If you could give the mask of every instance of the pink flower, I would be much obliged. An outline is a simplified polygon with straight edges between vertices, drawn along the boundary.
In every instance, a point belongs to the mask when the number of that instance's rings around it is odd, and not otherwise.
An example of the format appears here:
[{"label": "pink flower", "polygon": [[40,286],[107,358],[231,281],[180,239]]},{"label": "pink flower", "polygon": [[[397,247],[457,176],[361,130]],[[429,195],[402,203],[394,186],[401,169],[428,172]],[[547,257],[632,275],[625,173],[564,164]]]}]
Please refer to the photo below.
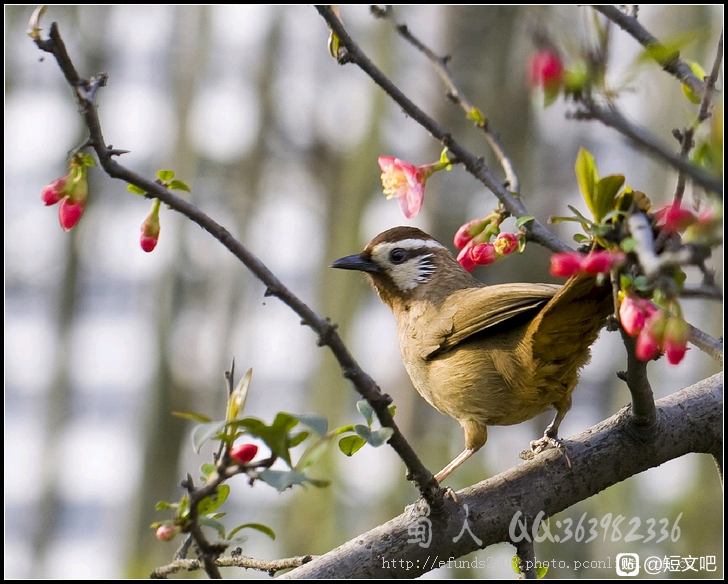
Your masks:
[{"label": "pink flower", "polygon": [[241,465],[246,464],[252,460],[257,453],[259,447],[254,444],[247,443],[245,444],[235,445],[230,450],[230,456],[233,461]]},{"label": "pink flower", "polygon": [[409,163],[390,156],[379,156],[378,162],[382,171],[381,178],[385,193],[388,198],[396,197],[405,216],[409,219],[417,215],[421,209],[424,197],[424,188],[426,180],[436,170],[445,166],[441,163],[438,163],[417,167]]},{"label": "pink flower", "polygon": [[614,266],[622,263],[625,259],[625,255],[620,252],[614,252],[597,250],[590,252],[587,256],[582,259],[580,266],[580,271],[590,274],[608,273]]},{"label": "pink flower", "polygon": [[140,245],[143,250],[148,253],[154,250],[159,240],[160,228],[159,214],[160,202],[159,200],[155,200],[150,213],[145,219],[141,227]]},{"label": "pink flower", "polygon": [[658,223],[662,225],[663,229],[668,233],[674,233],[682,231],[699,220],[694,213],[689,210],[681,208],[679,200],[670,205],[664,207],[655,212],[655,216],[658,220]]},{"label": "pink flower", "polygon": [[563,252],[551,255],[551,260],[550,273],[555,276],[560,277],[571,277],[579,272],[583,256],[580,252]]},{"label": "pink flower", "polygon": [[687,345],[689,333],[687,324],[683,318],[678,316],[672,316],[667,321],[664,328],[663,347],[664,352],[669,362],[674,365],[681,362],[687,350]]},{"label": "pink flower", "polygon": [[162,525],[157,528],[156,535],[157,539],[164,541],[169,541],[173,540],[180,531],[180,526]]},{"label": "pink flower", "polygon": [[43,189],[41,197],[46,206],[54,205],[67,195],[65,191],[70,175],[67,175],[52,182]]},{"label": "pink flower", "polygon": [[485,218],[470,220],[459,228],[454,237],[454,244],[456,248],[461,249],[465,247],[472,239],[483,231],[491,219],[490,216]]},{"label": "pink flower", "polygon": [[541,87],[547,90],[559,88],[563,80],[564,68],[561,60],[557,54],[550,50],[542,49],[537,51],[530,57],[528,65],[528,78],[530,87]]},{"label": "pink flower", "polygon": [[514,234],[508,233],[500,233],[495,240],[493,244],[496,252],[500,255],[507,255],[518,249],[518,238]]}]

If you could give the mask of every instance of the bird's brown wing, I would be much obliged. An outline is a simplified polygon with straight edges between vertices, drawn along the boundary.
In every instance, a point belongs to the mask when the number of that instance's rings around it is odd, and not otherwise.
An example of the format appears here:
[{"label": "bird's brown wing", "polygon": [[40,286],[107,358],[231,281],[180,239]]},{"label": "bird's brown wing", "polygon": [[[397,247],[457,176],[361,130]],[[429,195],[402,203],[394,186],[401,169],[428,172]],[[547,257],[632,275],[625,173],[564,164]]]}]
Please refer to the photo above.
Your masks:
[{"label": "bird's brown wing", "polygon": [[422,342],[423,351],[422,358],[427,359],[438,353],[449,349],[473,335],[491,327],[498,325],[523,313],[545,305],[560,291],[561,286],[548,284],[515,283],[465,289],[454,292],[437,311],[436,314],[428,315],[429,325],[426,339]]},{"label": "bird's brown wing", "polygon": [[[533,348],[533,358],[554,363],[580,361],[576,366],[581,366],[588,358],[588,348],[595,340],[608,315],[613,309],[610,280],[598,283],[594,276],[576,276],[571,278],[537,315],[531,323],[525,337],[525,344]],[[582,352],[579,356],[573,352],[578,349]]]}]

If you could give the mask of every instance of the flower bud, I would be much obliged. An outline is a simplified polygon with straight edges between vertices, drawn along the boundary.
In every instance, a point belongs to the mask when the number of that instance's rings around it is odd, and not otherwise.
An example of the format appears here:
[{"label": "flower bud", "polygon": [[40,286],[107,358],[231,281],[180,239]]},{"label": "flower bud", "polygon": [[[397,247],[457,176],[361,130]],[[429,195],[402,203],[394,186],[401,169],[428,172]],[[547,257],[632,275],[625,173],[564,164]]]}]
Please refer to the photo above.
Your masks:
[{"label": "flower bud", "polygon": [[548,90],[556,88],[561,85],[563,79],[564,69],[562,61],[557,54],[550,50],[542,49],[534,53],[531,57],[528,64],[528,73],[529,85],[532,87],[541,87]]},{"label": "flower bud", "polygon": [[489,243],[483,243],[472,246],[469,250],[469,254],[468,254],[473,261],[475,265],[487,265],[492,263],[496,260],[495,249],[494,245]]},{"label": "flower bud", "polygon": [[619,310],[619,316],[622,326],[627,334],[633,337],[637,336],[644,327],[645,323],[645,313],[639,304],[635,301],[633,296],[628,294],[621,303]]},{"label": "flower bud", "polygon": [[235,445],[230,450],[230,458],[236,463],[241,465],[246,464],[254,458],[258,450],[258,445],[247,443],[245,444]]},{"label": "flower bud", "polygon": [[66,196],[61,202],[59,208],[59,218],[60,224],[64,231],[68,231],[76,225],[80,219],[85,209],[85,201],[73,201],[70,196]]},{"label": "flower bud", "polygon": [[471,272],[477,267],[476,264],[470,256],[470,251],[473,246],[469,242],[460,252],[457,257],[457,260],[460,264],[466,271]]},{"label": "flower bud", "polygon": [[465,247],[472,239],[474,237],[482,232],[490,221],[489,217],[485,218],[475,219],[466,223],[459,228],[454,237],[454,244],[456,248],[461,249]]},{"label": "flower bud", "polygon": [[171,525],[162,525],[158,527],[155,536],[161,541],[172,541],[180,531],[180,527]]},{"label": "flower bud", "polygon": [[551,260],[550,273],[555,276],[560,277],[570,277],[579,272],[582,259],[584,256],[578,252],[564,252],[551,255]]},{"label": "flower bud", "polygon": [[588,274],[593,274],[608,273],[614,266],[624,261],[625,257],[621,252],[614,252],[598,250],[590,252],[587,256],[583,258],[580,264],[580,270]]},{"label": "flower bud", "polygon": [[668,233],[676,233],[684,230],[698,220],[694,213],[687,209],[681,208],[679,200],[676,202],[657,211],[655,214],[664,231]]},{"label": "flower bud", "polygon": [[155,200],[150,213],[145,219],[141,227],[140,245],[143,250],[148,253],[154,250],[158,242],[160,231],[159,211],[160,205],[159,200]]},{"label": "flower bud", "polygon": [[649,316],[646,321],[644,327],[637,337],[635,352],[638,359],[642,361],[648,361],[654,358],[659,354],[664,334],[665,326],[665,318],[663,313],[658,311]]},{"label": "flower bud", "polygon": [[681,362],[687,350],[687,344],[689,333],[687,324],[683,318],[678,316],[671,316],[667,321],[664,328],[663,347],[664,352],[669,362],[674,365]]},{"label": "flower bud", "polygon": [[69,174],[52,182],[43,189],[41,197],[46,206],[54,205],[60,201],[67,193],[64,192],[69,179]]}]

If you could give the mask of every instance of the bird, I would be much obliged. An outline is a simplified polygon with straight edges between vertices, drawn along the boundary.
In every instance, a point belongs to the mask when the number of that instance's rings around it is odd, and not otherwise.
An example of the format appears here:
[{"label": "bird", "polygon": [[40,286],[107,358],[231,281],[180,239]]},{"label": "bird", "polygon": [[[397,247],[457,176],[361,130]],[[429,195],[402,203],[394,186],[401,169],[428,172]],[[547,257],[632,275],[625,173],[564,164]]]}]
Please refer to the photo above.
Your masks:
[{"label": "bird", "polygon": [[400,350],[405,368],[417,392],[435,409],[456,419],[464,431],[465,449],[434,477],[440,483],[487,442],[487,427],[519,424],[555,407],[556,413],[541,439],[530,443],[536,454],[551,445],[564,451],[558,436],[559,426],[572,404],[572,394],[578,382],[578,371],[590,360],[590,348],[613,309],[611,285],[590,275],[573,276],[563,286],[543,283],[513,283],[485,285],[465,270],[442,243],[418,228],[401,225],[379,233],[362,252],[335,260],[330,267],[364,272],[381,300],[390,308],[396,320]]}]

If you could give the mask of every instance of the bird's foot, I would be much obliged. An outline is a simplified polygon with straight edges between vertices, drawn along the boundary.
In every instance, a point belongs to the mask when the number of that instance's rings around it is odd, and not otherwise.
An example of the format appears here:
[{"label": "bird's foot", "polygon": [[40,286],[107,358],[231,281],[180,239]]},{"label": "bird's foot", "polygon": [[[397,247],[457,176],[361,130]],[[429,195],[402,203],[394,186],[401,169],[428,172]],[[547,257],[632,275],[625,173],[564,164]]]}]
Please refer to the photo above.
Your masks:
[{"label": "bird's foot", "polygon": [[533,441],[530,444],[531,449],[527,451],[523,451],[520,456],[524,460],[531,460],[535,455],[540,453],[550,447],[559,450],[566,459],[567,464],[570,469],[572,466],[566,447],[560,439],[556,437],[552,437],[545,434],[541,439]]}]

